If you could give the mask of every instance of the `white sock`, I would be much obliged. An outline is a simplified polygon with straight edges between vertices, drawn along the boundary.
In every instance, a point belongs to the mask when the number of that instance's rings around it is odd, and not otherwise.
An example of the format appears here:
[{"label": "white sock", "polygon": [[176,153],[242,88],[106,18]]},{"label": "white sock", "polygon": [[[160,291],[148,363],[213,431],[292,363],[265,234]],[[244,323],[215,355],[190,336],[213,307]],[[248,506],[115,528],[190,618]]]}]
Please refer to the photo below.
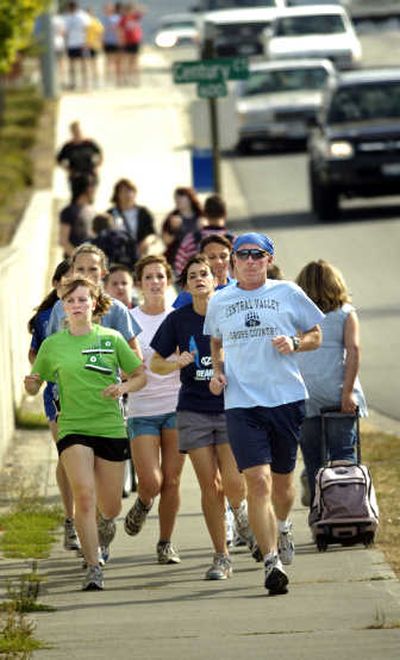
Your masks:
[{"label": "white sock", "polygon": [[277,520],[278,530],[278,531],[283,533],[288,532],[291,526],[291,522],[289,518],[285,519],[287,520]]},{"label": "white sock", "polygon": [[272,552],[266,553],[263,558],[264,564],[265,564],[272,561],[276,559],[278,555],[276,551],[274,551]]}]

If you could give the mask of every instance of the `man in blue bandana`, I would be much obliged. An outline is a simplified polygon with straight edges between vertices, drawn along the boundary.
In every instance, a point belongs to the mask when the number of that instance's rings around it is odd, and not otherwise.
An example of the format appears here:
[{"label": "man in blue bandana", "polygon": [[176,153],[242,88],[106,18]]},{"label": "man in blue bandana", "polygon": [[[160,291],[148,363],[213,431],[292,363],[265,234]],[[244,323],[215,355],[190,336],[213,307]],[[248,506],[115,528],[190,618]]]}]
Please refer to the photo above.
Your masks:
[{"label": "man in blue bandana", "polygon": [[239,468],[244,474],[247,483],[249,521],[265,564],[265,588],[273,595],[287,593],[288,577],[282,565],[292,563],[294,551],[289,515],[294,499],[293,473],[295,466],[300,428],[304,415],[304,400],[308,395],[297,365],[296,352],[317,349],[321,341],[321,333],[318,324],[324,315],[296,284],[282,280],[267,280],[267,269],[274,257],[274,244],[268,236],[257,233],[247,233],[238,237],[234,243],[232,256],[237,283],[216,293],[209,303],[203,332],[210,335],[214,374],[210,387],[215,395],[225,391],[225,405],[230,442]]}]

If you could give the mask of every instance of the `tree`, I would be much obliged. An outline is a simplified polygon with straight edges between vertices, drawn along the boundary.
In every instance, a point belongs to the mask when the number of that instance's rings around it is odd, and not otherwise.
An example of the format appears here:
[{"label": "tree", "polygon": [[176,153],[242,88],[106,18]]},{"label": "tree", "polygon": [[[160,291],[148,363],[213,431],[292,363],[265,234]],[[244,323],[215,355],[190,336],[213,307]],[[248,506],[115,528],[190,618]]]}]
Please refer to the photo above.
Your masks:
[{"label": "tree", "polygon": [[49,6],[51,0],[0,0],[0,75],[8,73],[14,62],[17,56],[19,51],[26,47],[31,41],[33,32],[35,19]]}]

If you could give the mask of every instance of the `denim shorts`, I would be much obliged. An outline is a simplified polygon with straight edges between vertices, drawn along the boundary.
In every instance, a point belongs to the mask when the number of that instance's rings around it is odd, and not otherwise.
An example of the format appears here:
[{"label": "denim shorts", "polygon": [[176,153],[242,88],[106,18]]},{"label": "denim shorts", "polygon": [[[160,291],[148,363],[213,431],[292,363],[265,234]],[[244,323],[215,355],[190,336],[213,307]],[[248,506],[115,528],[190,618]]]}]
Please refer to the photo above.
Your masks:
[{"label": "denim shorts", "polygon": [[287,474],[293,471],[295,466],[301,425],[304,417],[304,400],[273,407],[233,408],[226,411],[229,440],[240,471],[252,467],[269,464],[273,472],[281,474]]},{"label": "denim shorts", "polygon": [[164,414],[152,416],[134,417],[129,417],[127,421],[128,434],[130,439],[132,440],[136,437],[145,435],[156,436],[160,436],[162,430],[176,429],[176,412],[172,412]]}]

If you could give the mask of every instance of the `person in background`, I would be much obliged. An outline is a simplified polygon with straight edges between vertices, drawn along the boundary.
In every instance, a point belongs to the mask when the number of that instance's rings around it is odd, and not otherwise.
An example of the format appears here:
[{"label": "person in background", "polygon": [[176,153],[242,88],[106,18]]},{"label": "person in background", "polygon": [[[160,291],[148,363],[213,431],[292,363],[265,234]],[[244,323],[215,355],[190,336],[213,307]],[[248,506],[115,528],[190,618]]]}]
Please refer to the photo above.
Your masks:
[{"label": "person in background", "polygon": [[184,237],[189,233],[200,229],[200,220],[202,216],[202,206],[193,188],[187,187],[177,187],[174,192],[175,207],[168,215],[164,221],[162,226],[161,233],[162,239],[166,248],[164,254],[168,262],[173,266],[176,254],[180,244]]},{"label": "person in background", "polygon": [[[137,262],[135,269],[135,283],[139,287],[143,297],[143,302],[131,312],[142,329],[139,339],[146,367],[147,381],[145,388],[133,396],[128,396],[127,409],[131,453],[138,478],[138,497],[125,517],[125,531],[132,536],[137,535],[141,529],[156,497],[160,496],[158,509],[159,521],[159,539],[156,547],[157,559],[160,564],[180,564],[180,558],[171,541],[172,536],[180,503],[180,478],[184,463],[184,455],[179,453],[176,423],[176,409],[179,387],[179,372],[174,371],[164,377],[150,371],[150,364],[155,351],[151,347],[151,342],[160,325],[172,310],[166,300],[167,290],[172,278],[172,270],[163,256],[150,255]],[[177,355],[172,355],[169,360],[177,359]]]},{"label": "person in background", "polygon": [[109,213],[96,214],[92,222],[92,231],[95,237],[90,240],[91,244],[95,245],[99,248],[106,254],[109,264],[115,264],[124,265],[131,270],[138,257],[137,248],[137,242],[126,229],[122,228],[117,229],[114,217]]},{"label": "person in background", "polygon": [[76,247],[89,240],[92,235],[92,221],[96,214],[93,204],[96,190],[96,183],[90,175],[81,175],[73,178],[71,182],[72,192],[72,196],[70,204],[63,208],[60,214],[59,223],[59,244],[63,249],[65,257],[70,257],[74,251]]},{"label": "person in background", "polygon": [[[145,385],[146,378],[139,359],[119,333],[94,323],[94,317],[99,318],[111,306],[111,300],[98,285],[85,278],[75,277],[65,283],[61,294],[68,322],[68,328],[49,337],[43,342],[33,365],[31,375],[25,377],[26,391],[33,396],[38,392],[43,380],[56,381],[60,394],[61,411],[59,415],[57,449],[73,493],[76,524],[87,569],[82,586],[83,591],[103,589],[104,583],[98,555],[98,546],[109,546],[116,532],[115,519],[121,508],[123,465],[126,454],[126,434],[118,400],[123,394],[140,389]],[[127,376],[122,384],[118,376],[121,369]]]},{"label": "person in background", "polygon": [[121,18],[122,6],[119,2],[117,3],[108,3],[104,6],[103,11],[102,22],[104,27],[103,40],[103,44],[106,62],[106,82],[121,85],[122,83],[122,48],[119,30],[119,23]]},{"label": "person in background", "polygon": [[87,66],[86,31],[90,21],[89,15],[79,7],[78,2],[72,1],[67,3],[66,12],[63,17],[64,21],[65,37],[69,66],[69,87],[74,90],[77,86],[78,63],[82,88],[87,88],[88,79]]},{"label": "person in background", "polygon": [[75,120],[69,126],[71,137],[61,148],[56,155],[56,162],[60,165],[67,171],[71,186],[74,178],[80,176],[90,176],[96,183],[98,180],[98,167],[102,164],[103,158],[102,150],[96,141],[90,138],[84,136],[79,121]]},{"label": "person in background", "polygon": [[273,595],[287,593],[288,577],[282,565],[293,563],[294,547],[289,516],[294,500],[294,475],[301,423],[304,416],[304,400],[307,394],[296,360],[297,352],[315,350],[321,342],[321,333],[318,324],[324,315],[298,286],[290,282],[277,280],[267,281],[268,264],[273,262],[274,244],[267,235],[251,232],[240,236],[233,243],[233,258],[237,284],[225,287],[210,300],[204,326],[204,333],[211,336],[212,363],[214,372],[209,388],[216,395],[224,393],[229,439],[239,469],[243,472],[247,486],[249,521],[264,560],[265,573],[264,586]]},{"label": "person in background", "polygon": [[102,23],[95,14],[91,7],[87,12],[90,19],[86,31],[86,45],[88,52],[88,58],[92,87],[99,87],[99,68],[98,55],[102,52],[104,28]]},{"label": "person in background", "polygon": [[346,283],[342,274],[336,267],[323,259],[309,263],[302,269],[297,277],[296,282],[325,315],[320,324],[322,332],[322,343],[318,350],[305,354],[298,355],[298,363],[310,397],[306,400],[305,417],[301,430],[300,442],[307,474],[311,506],[315,495],[315,475],[324,462],[321,444],[321,407],[336,407],[342,412],[351,416],[327,419],[327,460],[345,460],[356,462],[356,420],[354,416],[357,410],[362,417],[367,414],[366,402],[358,376],[360,364],[360,341],[358,316],[352,304]]},{"label": "person in background", "polygon": [[[230,275],[230,258],[232,247],[232,243],[226,236],[218,234],[211,234],[203,238],[200,244],[200,254],[204,255],[208,259],[215,279],[215,290],[219,290],[234,281]],[[192,302],[192,295],[186,290],[181,290],[173,303],[173,307],[176,309],[184,305]]]},{"label": "person in background", "polygon": [[138,205],[136,201],[137,193],[137,188],[133,182],[126,178],[122,178],[116,182],[111,200],[113,205],[107,212],[111,214],[114,218],[117,229],[125,229],[131,236],[136,241],[138,254],[138,258],[146,255],[148,250],[155,238],[155,225],[153,216],[146,207]]},{"label": "person in background", "polygon": [[[47,327],[51,312],[55,304],[58,300],[62,285],[71,270],[71,263],[68,258],[59,263],[54,272],[52,278],[52,289],[36,309],[34,314],[28,322],[28,330],[32,337],[28,357],[31,364],[34,362],[40,347],[47,335]],[[57,436],[57,422],[58,410],[57,401],[59,396],[55,394],[54,387],[54,383],[47,383],[43,393],[44,410],[46,415],[53,438],[56,442]],[[71,549],[79,550],[79,545],[76,538],[76,543],[72,543]]]},{"label": "person in background", "polygon": [[161,376],[180,371],[181,384],[177,409],[177,421],[179,436],[179,448],[182,453],[188,453],[198,480],[201,492],[202,510],[214,549],[213,562],[204,577],[209,580],[221,580],[231,577],[232,565],[228,550],[225,523],[225,495],[230,502],[238,531],[246,540],[251,550],[255,541],[248,524],[245,483],[237,468],[230,448],[224,411],[223,393],[214,398],[209,388],[212,375],[209,338],[203,334],[204,319],[209,301],[214,292],[214,277],[209,263],[205,256],[196,255],[191,257],[183,270],[180,283],[192,294],[192,303],[170,313],[160,326],[151,343],[155,353],[150,364],[150,369]]},{"label": "person in background", "polygon": [[217,194],[212,194],[205,200],[203,211],[203,216],[200,228],[186,235],[182,241],[177,251],[174,266],[175,272],[179,277],[189,258],[198,252],[199,247],[201,240],[210,234],[216,234],[225,235],[228,239],[233,239],[233,235],[228,230],[226,223],[226,218],[227,212],[225,203],[221,196]]},{"label": "person in background", "polygon": [[129,310],[134,309],[139,303],[139,296],[134,284],[132,271],[129,267],[122,264],[113,264],[109,269],[107,274],[104,279],[104,286],[106,291],[109,295],[123,303]]},{"label": "person in background", "polygon": [[140,85],[139,56],[143,35],[141,21],[146,10],[145,6],[128,3],[122,7],[122,15],[119,22],[120,37],[123,47],[124,56],[123,57],[123,73],[124,79],[127,84],[132,83],[135,87]]}]

